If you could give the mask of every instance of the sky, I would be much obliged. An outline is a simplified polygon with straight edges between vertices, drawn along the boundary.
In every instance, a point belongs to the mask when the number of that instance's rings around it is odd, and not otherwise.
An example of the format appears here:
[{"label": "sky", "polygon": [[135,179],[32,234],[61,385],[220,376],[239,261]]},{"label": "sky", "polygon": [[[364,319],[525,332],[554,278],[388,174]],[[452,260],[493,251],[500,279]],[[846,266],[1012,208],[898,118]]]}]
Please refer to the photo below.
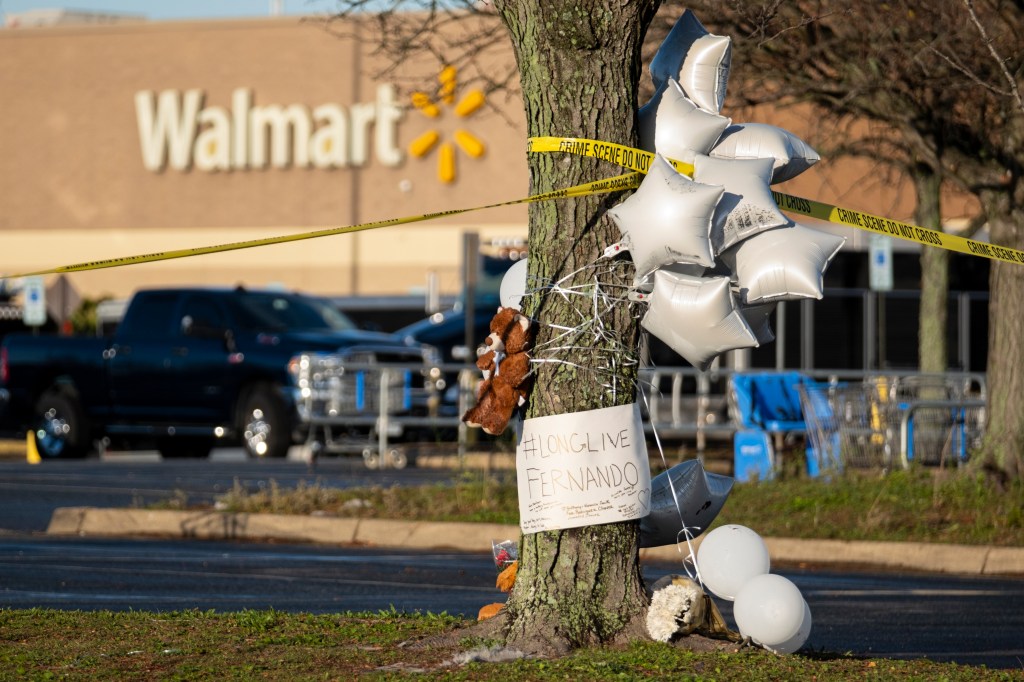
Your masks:
[{"label": "sky", "polygon": [[4,18],[9,14],[35,9],[57,8],[140,14],[151,20],[170,20],[212,18],[269,17],[273,7],[279,6],[281,14],[293,15],[326,13],[336,7],[334,0],[263,0],[0,0],[0,13]]}]

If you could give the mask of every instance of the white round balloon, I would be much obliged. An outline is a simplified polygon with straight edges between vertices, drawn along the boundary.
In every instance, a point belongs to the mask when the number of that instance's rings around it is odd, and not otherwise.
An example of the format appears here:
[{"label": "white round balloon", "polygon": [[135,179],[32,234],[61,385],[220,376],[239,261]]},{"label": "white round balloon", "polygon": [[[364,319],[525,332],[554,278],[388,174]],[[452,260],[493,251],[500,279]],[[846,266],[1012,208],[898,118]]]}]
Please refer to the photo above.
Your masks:
[{"label": "white round balloon", "polygon": [[796,585],[783,576],[775,574],[764,574],[753,577],[745,583],[736,596],[733,611],[734,618],[741,634],[768,648],[774,648],[784,646],[790,647],[805,623],[806,603]]},{"label": "white round balloon", "polygon": [[513,264],[506,272],[499,287],[499,299],[503,307],[511,307],[517,310],[521,310],[521,300],[525,293],[526,289],[527,259],[522,259]]},{"label": "white round balloon", "polygon": [[720,598],[733,601],[744,586],[755,577],[766,574],[770,569],[770,558],[767,547],[761,537],[748,527],[735,524],[718,527],[709,533],[701,542],[697,551],[697,565],[701,579],[707,589]]},{"label": "white round balloon", "polygon": [[798,651],[808,639],[812,628],[812,621],[811,612],[805,599],[803,620],[797,633],[790,639],[782,643],[773,646],[763,645],[769,650],[779,655],[785,655]]}]

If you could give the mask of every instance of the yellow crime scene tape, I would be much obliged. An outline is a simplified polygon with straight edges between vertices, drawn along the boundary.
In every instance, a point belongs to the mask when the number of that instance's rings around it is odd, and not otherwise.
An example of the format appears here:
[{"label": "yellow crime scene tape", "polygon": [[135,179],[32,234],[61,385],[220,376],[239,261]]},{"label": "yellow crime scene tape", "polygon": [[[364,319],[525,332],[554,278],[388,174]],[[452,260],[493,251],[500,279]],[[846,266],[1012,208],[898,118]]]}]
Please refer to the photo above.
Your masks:
[{"label": "yellow crime scene tape", "polygon": [[[627,168],[636,172],[646,174],[656,154],[647,151],[609,142],[583,138],[553,137],[535,137],[528,140],[527,153],[550,152],[562,152],[599,159]],[[680,172],[692,178],[694,171],[694,165],[677,160],[666,159]]]},{"label": "yellow crime scene tape", "polygon": [[915,242],[920,244],[1016,264],[1024,264],[1024,251],[1004,247],[959,236],[825,203],[788,195],[773,191],[773,195],[780,209],[812,217],[832,223],[850,226],[870,232]]},{"label": "yellow crime scene tape", "polygon": [[631,172],[626,174],[524,198],[469,208],[449,210],[340,227],[231,243],[166,251],[87,262],[28,272],[0,276],[4,279],[51,274],[87,271],[169,260],[318,238],[419,222],[493,208],[543,201],[613,192],[638,187],[642,174]]},{"label": "yellow crime scene tape", "polygon": [[[1024,264],[1024,252],[881,217],[867,213],[773,191],[773,197],[782,210],[891,237],[895,237],[925,245],[1016,264]],[[549,137],[538,137],[529,139],[528,152],[562,152],[606,160],[638,172],[646,173],[654,157],[653,153],[601,141],[581,138]],[[692,177],[695,169],[692,165],[677,160],[667,159],[680,172]]]},{"label": "yellow crime scene tape", "polygon": [[[629,169],[630,173],[514,200],[461,209],[456,209],[280,236],[216,245],[166,251],[87,262],[22,273],[2,275],[0,279],[95,270],[211,254],[358,232],[392,226],[416,223],[493,208],[612,192],[636,188],[655,157],[653,153],[619,144],[584,138],[560,137],[535,137],[528,140],[527,153],[559,152],[598,159]],[[774,199],[782,210],[860,229],[925,245],[1017,264],[1024,264],[1024,252],[824,203],[772,191]],[[667,159],[679,172],[692,177],[694,173],[694,165],[672,159]]]}]

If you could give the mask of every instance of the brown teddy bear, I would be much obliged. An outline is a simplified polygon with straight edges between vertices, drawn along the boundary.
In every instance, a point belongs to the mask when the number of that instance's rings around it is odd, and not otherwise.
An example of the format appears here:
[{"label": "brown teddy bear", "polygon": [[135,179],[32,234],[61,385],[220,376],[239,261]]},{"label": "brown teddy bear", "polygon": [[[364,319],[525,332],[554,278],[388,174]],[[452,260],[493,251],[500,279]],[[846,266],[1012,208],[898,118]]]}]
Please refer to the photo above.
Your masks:
[{"label": "brown teddy bear", "polygon": [[476,363],[484,378],[477,392],[477,404],[466,412],[461,419],[472,427],[481,427],[487,434],[498,435],[504,431],[515,409],[525,404],[532,376],[528,351],[532,348],[534,329],[529,319],[511,307],[500,307],[490,324],[491,333],[484,342],[481,354]]}]

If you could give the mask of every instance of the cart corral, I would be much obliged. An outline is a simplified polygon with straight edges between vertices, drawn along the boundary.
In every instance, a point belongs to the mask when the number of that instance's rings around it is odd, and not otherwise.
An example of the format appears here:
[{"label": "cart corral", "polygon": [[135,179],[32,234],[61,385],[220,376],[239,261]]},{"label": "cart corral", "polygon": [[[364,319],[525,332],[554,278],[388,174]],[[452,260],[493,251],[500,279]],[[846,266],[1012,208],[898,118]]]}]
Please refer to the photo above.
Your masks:
[{"label": "cart corral", "polygon": [[[783,453],[802,458],[806,475],[817,476],[849,469],[891,470],[913,466],[959,466],[980,442],[985,426],[985,377],[977,372],[944,374],[768,371],[738,372],[714,369],[704,373],[687,366],[642,369],[640,400],[646,431],[653,446],[686,454],[682,457],[715,460],[724,454],[730,461],[725,463],[739,481],[771,478],[779,472]],[[427,445],[463,455],[470,450],[502,447],[489,437],[482,443],[458,418],[473,404],[479,373],[476,368],[457,365],[439,367],[442,376],[458,376],[458,391],[441,390],[429,396],[409,393],[408,368],[397,365],[327,365],[313,359],[308,384],[298,384],[300,412],[309,425],[308,445],[313,454],[362,454],[369,466],[405,466]],[[409,410],[412,403],[428,406],[426,410]],[[445,401],[456,395],[457,405]]]}]

